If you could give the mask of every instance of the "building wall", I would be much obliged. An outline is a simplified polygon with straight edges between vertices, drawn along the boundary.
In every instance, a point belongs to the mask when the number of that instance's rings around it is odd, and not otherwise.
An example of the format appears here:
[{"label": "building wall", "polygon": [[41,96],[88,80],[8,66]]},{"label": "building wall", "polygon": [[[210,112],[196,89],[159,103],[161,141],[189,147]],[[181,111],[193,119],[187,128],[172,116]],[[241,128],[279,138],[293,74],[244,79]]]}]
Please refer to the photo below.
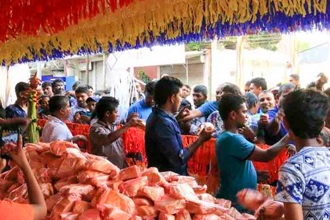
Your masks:
[{"label": "building wall", "polygon": [[[196,86],[197,85],[208,85],[204,83],[204,64],[200,63],[202,64],[188,64],[188,77],[189,77],[188,81],[188,85],[192,88]],[[168,74],[169,75],[175,77],[179,79],[185,84],[187,84],[186,72],[186,68],[182,65],[174,65],[172,66],[161,66],[160,69],[160,75]]]}]

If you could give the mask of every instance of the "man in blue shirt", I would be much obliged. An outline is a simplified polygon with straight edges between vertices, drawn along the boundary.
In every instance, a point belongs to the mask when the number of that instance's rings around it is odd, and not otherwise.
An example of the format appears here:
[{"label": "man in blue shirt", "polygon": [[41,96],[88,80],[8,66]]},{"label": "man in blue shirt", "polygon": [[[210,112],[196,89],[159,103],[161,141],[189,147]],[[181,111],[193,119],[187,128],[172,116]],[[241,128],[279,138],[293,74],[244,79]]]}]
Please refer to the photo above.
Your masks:
[{"label": "man in blue shirt", "polygon": [[[281,110],[281,106],[275,106],[275,108],[273,109],[268,111],[269,121],[266,126],[265,139],[267,144],[271,145],[277,142],[288,133],[284,126],[283,121],[283,114]],[[288,94],[289,94],[295,90],[295,85],[291,83],[286,83],[288,84],[283,84],[280,88],[279,94],[280,98],[280,105],[284,100]]]},{"label": "man in blue shirt", "polygon": [[152,81],[147,84],[145,90],[145,98],[137,102],[130,107],[128,111],[128,119],[134,113],[136,113],[140,119],[147,120],[152,111],[152,108],[154,104],[154,100],[153,95],[154,97],[154,91],[156,83],[156,81]]},{"label": "man in blue shirt", "polygon": [[19,82],[15,87],[15,91],[17,98],[16,102],[14,104],[10,105],[5,109],[6,113],[6,118],[12,118],[21,117],[26,118],[27,116],[27,107],[28,99],[24,94],[29,88],[30,87],[28,83],[23,82]]},{"label": "man in blue shirt", "polygon": [[236,196],[239,191],[246,188],[255,189],[257,188],[257,175],[254,167],[251,161],[268,162],[274,158],[287,146],[288,136],[286,136],[278,143],[266,150],[263,150],[246,140],[243,136],[238,133],[239,129],[244,127],[247,119],[247,109],[244,97],[239,95],[229,94],[222,97],[219,103],[219,112],[221,117],[224,122],[224,127],[225,131],[218,136],[216,143],[216,155],[221,174],[221,185],[216,198],[223,198],[232,201],[233,206],[240,211],[246,211],[237,202]]},{"label": "man in blue shirt", "polygon": [[[88,123],[90,119],[88,116],[86,116],[89,111],[86,101],[88,98],[88,87],[86,86],[80,86],[75,90],[75,94],[77,102],[77,103],[75,106],[71,107],[71,114],[69,120],[73,122],[79,123],[83,123],[84,122]],[[83,119],[81,119],[78,121],[75,120],[74,117],[76,113],[79,113],[80,115]],[[85,118],[83,117],[84,115],[85,117]]]},{"label": "man in blue shirt", "polygon": [[[154,98],[156,105],[153,110],[147,121],[145,137],[145,144],[148,161],[148,165],[151,167],[156,167],[161,171],[172,171],[182,175],[187,175],[187,161],[203,143],[211,138],[212,131],[210,132],[202,131],[198,139],[191,145],[184,149],[183,148],[180,129],[177,120],[174,115],[179,109],[181,102],[182,82],[175,78],[166,76],[159,80],[156,85],[155,88]],[[178,114],[178,118],[182,117],[185,111],[184,110]]]},{"label": "man in blue shirt", "polygon": [[[189,121],[197,117],[204,117],[208,118],[212,113],[218,110],[218,102],[220,101],[221,97],[223,94],[223,90],[226,86],[227,91],[232,93],[236,93],[236,88],[238,88],[237,86],[231,83],[222,83],[216,90],[216,101],[208,102],[204,104],[197,109],[190,111],[188,115],[187,115],[181,120],[184,121]],[[234,91],[229,91],[229,90],[233,90]]]}]

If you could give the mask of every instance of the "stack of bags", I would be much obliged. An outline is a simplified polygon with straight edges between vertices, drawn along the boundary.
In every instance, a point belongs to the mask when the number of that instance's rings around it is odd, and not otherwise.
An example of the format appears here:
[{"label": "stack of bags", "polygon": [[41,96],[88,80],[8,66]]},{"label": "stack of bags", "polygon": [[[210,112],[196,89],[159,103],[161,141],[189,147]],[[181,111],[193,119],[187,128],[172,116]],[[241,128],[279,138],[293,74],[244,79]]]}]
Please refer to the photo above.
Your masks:
[{"label": "stack of bags", "polygon": [[[232,207],[230,201],[215,198],[211,195],[206,193],[206,187],[198,185],[193,177],[181,176],[172,172],[159,172],[157,168],[150,168],[142,171],[138,166],[132,166],[121,170],[104,158],[81,152],[77,146],[71,143],[62,141],[58,141],[48,144],[43,143],[35,144],[27,144],[25,148],[26,155],[39,183],[46,200],[48,212],[47,220],[149,220],[153,219],[166,220],[209,220],[256,219],[256,217],[246,214],[242,214]],[[0,199],[13,201],[21,203],[28,203],[28,193],[22,172],[16,165],[10,162],[12,169],[0,175]]]}]

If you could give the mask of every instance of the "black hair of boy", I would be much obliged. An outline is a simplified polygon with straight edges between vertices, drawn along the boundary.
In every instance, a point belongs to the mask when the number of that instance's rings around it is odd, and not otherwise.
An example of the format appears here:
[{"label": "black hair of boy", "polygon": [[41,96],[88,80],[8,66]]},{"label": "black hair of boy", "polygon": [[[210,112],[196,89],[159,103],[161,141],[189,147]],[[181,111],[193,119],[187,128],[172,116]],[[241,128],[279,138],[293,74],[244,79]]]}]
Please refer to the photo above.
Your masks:
[{"label": "black hair of boy", "polygon": [[170,96],[178,94],[183,86],[182,82],[178,79],[173,77],[167,76],[162,78],[156,83],[154,96],[154,100],[156,104],[156,105],[161,106],[165,105]]},{"label": "black hair of boy", "polygon": [[75,93],[80,94],[78,93],[83,93],[88,94],[88,87],[86,86],[79,86],[75,91]]},{"label": "black hair of boy", "polygon": [[291,93],[287,96],[283,102],[283,107],[287,123],[290,128],[295,135],[296,136],[302,139],[310,139],[317,138],[320,134],[324,124],[325,119],[329,110],[329,98],[324,94],[318,91],[310,89],[305,90],[298,90]]},{"label": "black hair of boy", "polygon": [[149,95],[153,96],[154,94],[155,88],[157,81],[152,81],[148,83],[147,84],[145,88],[145,92]]},{"label": "black hair of boy", "polygon": [[42,84],[42,88],[45,89],[47,87],[52,87],[52,84],[51,83],[46,81],[47,82],[43,82]]},{"label": "black hair of boy", "polygon": [[196,93],[200,93],[205,97],[207,97],[208,90],[206,86],[204,85],[197,85],[199,86],[195,86],[193,91]]},{"label": "black hair of boy", "polygon": [[219,113],[223,121],[226,121],[229,117],[230,113],[233,111],[238,111],[246,101],[244,97],[239,95],[233,94],[227,94],[223,96],[219,102]]},{"label": "black hair of boy", "polygon": [[261,77],[257,77],[257,78],[252,79],[250,83],[252,84],[253,83],[257,88],[261,87],[263,91],[264,90],[267,90],[267,83],[265,79]]},{"label": "black hair of boy", "polygon": [[24,82],[20,82],[16,84],[15,88],[15,92],[17,97],[20,97],[20,93],[25,91],[29,89],[30,87],[28,83]]},{"label": "black hair of boy", "polygon": [[259,101],[257,96],[253,93],[251,92],[249,92],[245,94],[246,101],[248,110],[253,109],[251,108],[255,107],[258,102]]},{"label": "black hair of boy", "polygon": [[62,109],[63,108],[65,108],[69,102],[69,98],[65,96],[56,95],[52,97],[51,97],[49,101],[49,110],[51,114],[53,114]]},{"label": "black hair of boy", "polygon": [[96,106],[95,111],[99,120],[102,120],[104,116],[104,115],[107,111],[112,112],[116,110],[119,105],[119,101],[113,97],[103,97],[97,102]]}]

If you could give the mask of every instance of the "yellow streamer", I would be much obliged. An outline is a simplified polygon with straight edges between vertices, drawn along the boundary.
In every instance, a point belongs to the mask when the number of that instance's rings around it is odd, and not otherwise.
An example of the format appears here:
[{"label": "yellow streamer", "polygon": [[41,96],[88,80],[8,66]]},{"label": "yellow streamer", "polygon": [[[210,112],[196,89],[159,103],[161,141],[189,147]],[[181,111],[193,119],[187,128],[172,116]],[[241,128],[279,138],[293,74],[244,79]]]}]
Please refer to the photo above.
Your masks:
[{"label": "yellow streamer", "polygon": [[[46,59],[40,52],[41,48],[45,50],[47,54],[51,54],[54,48],[63,51],[69,51],[76,54],[81,48],[88,48],[93,51],[96,51],[100,45],[105,51],[109,50],[109,41],[113,46],[116,51],[119,41],[123,46],[126,42],[134,47],[138,38],[142,44],[145,41],[150,42],[151,38],[150,31],[156,39],[162,33],[166,33],[167,39],[174,39],[182,34],[199,33],[201,30],[203,22],[208,26],[210,25],[214,27],[219,20],[223,24],[227,22],[234,25],[244,23],[249,21],[253,23],[257,20],[258,16],[272,15],[277,12],[285,13],[287,16],[300,15],[305,16],[313,12],[326,13],[327,0],[145,0],[143,1],[137,1],[125,8],[118,10],[114,13],[107,11],[90,20],[80,20],[78,25],[68,27],[65,31],[51,36],[41,33],[39,37],[20,36],[15,39],[11,39],[5,42],[0,45],[0,56],[8,65],[12,62],[16,62],[23,57],[30,59],[35,55],[42,59]],[[298,24],[292,27],[292,31],[296,29]],[[238,34],[243,30],[235,30]],[[31,47],[35,53],[31,53]],[[96,38],[99,45],[96,43]]]}]

